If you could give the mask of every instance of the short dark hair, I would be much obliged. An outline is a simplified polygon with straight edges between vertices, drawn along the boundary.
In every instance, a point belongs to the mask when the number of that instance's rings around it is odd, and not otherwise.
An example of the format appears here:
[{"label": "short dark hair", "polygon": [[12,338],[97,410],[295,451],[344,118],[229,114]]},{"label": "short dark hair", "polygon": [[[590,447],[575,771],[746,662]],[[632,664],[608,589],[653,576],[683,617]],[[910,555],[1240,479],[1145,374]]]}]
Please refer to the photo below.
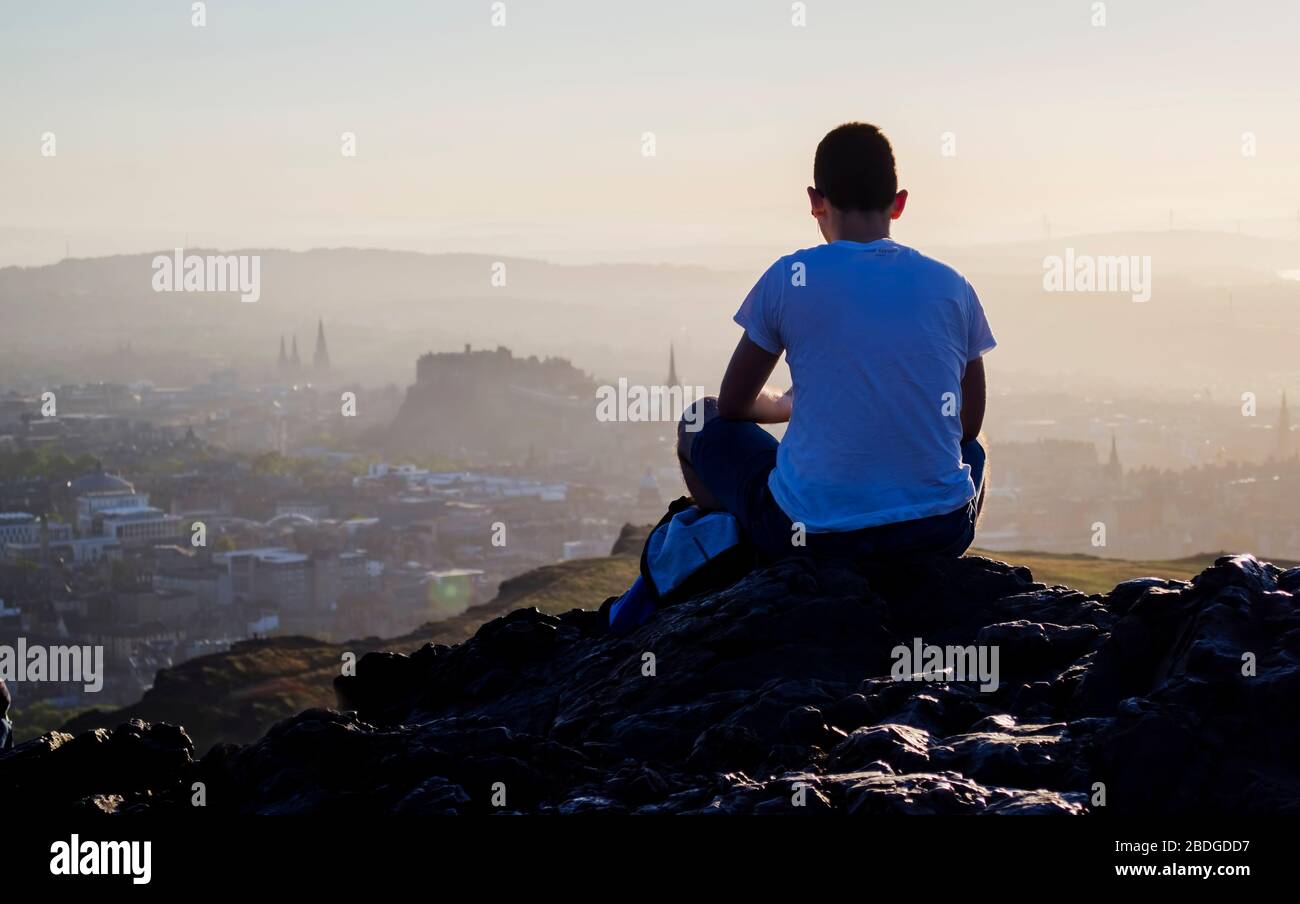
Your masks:
[{"label": "short dark hair", "polygon": [[898,184],[894,154],[889,141],[875,125],[858,122],[851,122],[839,126],[828,133],[817,146],[814,164],[814,187],[838,210],[879,211],[891,206],[897,194]]}]

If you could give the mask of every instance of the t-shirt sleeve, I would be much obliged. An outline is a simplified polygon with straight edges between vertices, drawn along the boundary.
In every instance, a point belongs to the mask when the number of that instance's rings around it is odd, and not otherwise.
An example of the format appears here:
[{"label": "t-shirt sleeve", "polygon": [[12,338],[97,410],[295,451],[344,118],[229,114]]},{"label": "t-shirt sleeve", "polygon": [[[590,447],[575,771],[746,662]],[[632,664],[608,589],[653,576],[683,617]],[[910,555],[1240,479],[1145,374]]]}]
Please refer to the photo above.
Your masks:
[{"label": "t-shirt sleeve", "polygon": [[785,271],[783,259],[775,262],[761,277],[746,297],[733,319],[743,328],[750,340],[771,354],[780,354],[786,349],[780,330],[780,320]]},{"label": "t-shirt sleeve", "polygon": [[966,361],[972,361],[983,356],[996,347],[997,343],[992,333],[981,303],[973,287],[967,282],[965,286],[967,294],[967,337],[966,342],[967,350]]}]

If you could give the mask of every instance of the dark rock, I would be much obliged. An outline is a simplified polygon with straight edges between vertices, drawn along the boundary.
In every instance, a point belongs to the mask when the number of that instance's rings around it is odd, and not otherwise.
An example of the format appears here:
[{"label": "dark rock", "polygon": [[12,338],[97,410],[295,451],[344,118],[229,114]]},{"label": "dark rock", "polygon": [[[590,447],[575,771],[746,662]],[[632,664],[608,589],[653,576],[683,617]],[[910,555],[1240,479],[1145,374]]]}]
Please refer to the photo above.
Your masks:
[{"label": "dark rock", "polygon": [[983,627],[975,636],[976,645],[998,646],[1001,675],[1008,677],[1037,676],[1067,666],[1092,648],[1100,638],[1102,632],[1093,624],[1071,625],[1045,624],[1022,620]]},{"label": "dark rock", "polygon": [[846,812],[855,815],[968,815],[975,814],[1076,815],[1084,812],[1082,802],[1050,791],[987,787],[954,773],[896,775],[879,774],[847,775],[838,778]]},{"label": "dark rock", "polygon": [[721,724],[708,727],[698,737],[685,764],[686,768],[696,771],[704,772],[722,769],[731,764],[746,767],[756,764],[765,754],[765,749],[751,730],[742,726]]},{"label": "dark rock", "polygon": [[928,768],[930,739],[929,733],[921,729],[904,725],[886,724],[856,730],[831,752],[827,765],[831,770],[851,772],[863,770],[870,764],[877,761],[887,764],[895,771],[912,772]]},{"label": "dark rock", "polygon": [[774,775],[795,769],[819,769],[828,757],[825,750],[815,745],[779,744],[772,747],[759,770],[760,774]]},{"label": "dark rock", "polygon": [[1261,563],[1252,555],[1221,556],[1211,567],[1192,579],[1192,585],[1203,591],[1212,592],[1225,587],[1238,587],[1253,592],[1266,592],[1277,589],[1277,577],[1281,574],[1280,570],[1270,564]]},{"label": "dark rock", "polygon": [[1109,610],[1119,616],[1126,615],[1133,605],[1139,599],[1151,588],[1178,590],[1187,586],[1187,582],[1173,581],[1157,577],[1144,577],[1121,582],[1105,597]]},{"label": "dark rock", "polygon": [[842,730],[828,726],[819,708],[809,705],[792,708],[787,714],[780,725],[779,734],[785,741],[796,745],[829,747],[839,743],[847,735]]},{"label": "dark rock", "polygon": [[559,815],[619,815],[627,812],[627,808],[618,802],[604,797],[587,796],[574,798],[566,801],[559,805],[558,810]]},{"label": "dark rock", "polygon": [[26,805],[56,806],[73,804],[84,797],[125,795],[130,792],[173,787],[193,769],[193,744],[181,728],[164,724],[152,725],[134,720],[112,730],[100,729],[74,737],[66,733],[52,732],[22,744],[0,756],[0,799],[17,808]]},{"label": "dark rock", "polygon": [[[199,761],[182,729],[137,721],[77,736],[54,732],[0,756],[0,800],[16,811],[282,813],[363,817],[391,813],[424,814],[1058,814],[1300,814],[1300,724],[1292,715],[1300,690],[1300,569],[1284,572],[1247,556],[1222,557],[1192,582],[1139,578],[1098,597],[1036,583],[1027,570],[976,557],[920,564],[781,562],[752,574],[728,589],[679,602],[625,638],[609,636],[586,611],[554,616],[527,608],[484,623],[473,638],[457,646],[427,645],[410,655],[371,652],[335,684],[342,711],[313,709],[278,723],[248,746],[218,745]],[[927,644],[998,647],[998,685],[894,676],[892,651],[917,639]],[[207,807],[190,808],[192,783],[205,784]]]},{"label": "dark rock", "polygon": [[393,808],[395,813],[405,815],[458,815],[466,811],[470,798],[463,788],[439,776],[434,776],[424,781],[399,801]]},{"label": "dark rock", "polygon": [[1062,723],[1051,725],[1019,725],[1009,716],[999,714],[973,726],[972,732],[947,738],[932,749],[931,754],[936,765],[943,769],[957,771],[978,781],[992,784],[1064,789],[1070,787],[1070,774],[1079,775],[1073,768],[1073,755],[1063,738],[1066,726]]}]

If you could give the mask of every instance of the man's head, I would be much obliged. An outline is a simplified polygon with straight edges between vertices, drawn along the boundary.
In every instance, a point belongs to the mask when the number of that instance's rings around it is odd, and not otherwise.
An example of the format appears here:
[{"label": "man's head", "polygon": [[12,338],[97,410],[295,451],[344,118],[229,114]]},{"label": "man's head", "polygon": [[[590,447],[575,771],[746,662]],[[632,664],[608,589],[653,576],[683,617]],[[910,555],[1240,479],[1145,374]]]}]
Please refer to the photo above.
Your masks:
[{"label": "man's head", "polygon": [[814,186],[807,188],[812,210],[826,239],[864,237],[882,229],[882,235],[888,235],[888,222],[901,216],[907,197],[907,191],[899,192],[894,155],[889,141],[876,126],[852,121],[835,128],[822,139],[816,150],[814,165]]}]

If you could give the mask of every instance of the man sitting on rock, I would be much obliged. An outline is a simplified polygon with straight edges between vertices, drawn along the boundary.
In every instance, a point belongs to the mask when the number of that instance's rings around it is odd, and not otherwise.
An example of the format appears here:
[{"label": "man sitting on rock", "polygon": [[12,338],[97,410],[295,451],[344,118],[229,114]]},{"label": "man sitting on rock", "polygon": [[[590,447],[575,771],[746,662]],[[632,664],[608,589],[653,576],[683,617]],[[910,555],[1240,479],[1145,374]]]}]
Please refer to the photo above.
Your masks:
[{"label": "man sitting on rock", "polygon": [[[716,397],[700,401],[705,410],[688,412],[679,428],[678,453],[688,488],[701,508],[728,510],[764,556],[774,558],[805,553],[867,558],[961,555],[971,545],[983,496],[984,450],[978,441],[987,398],[982,356],[997,345],[975,292],[959,272],[890,238],[890,222],[901,217],[909,194],[898,190],[893,150],[886,137],[873,125],[851,122],[829,132],[816,148],[813,186],[807,189],[812,212],[827,243],[782,257],[765,272],[733,318],[744,329]],[[795,385],[785,393],[764,387],[783,352]],[[780,443],[758,423],[789,423]]]}]

